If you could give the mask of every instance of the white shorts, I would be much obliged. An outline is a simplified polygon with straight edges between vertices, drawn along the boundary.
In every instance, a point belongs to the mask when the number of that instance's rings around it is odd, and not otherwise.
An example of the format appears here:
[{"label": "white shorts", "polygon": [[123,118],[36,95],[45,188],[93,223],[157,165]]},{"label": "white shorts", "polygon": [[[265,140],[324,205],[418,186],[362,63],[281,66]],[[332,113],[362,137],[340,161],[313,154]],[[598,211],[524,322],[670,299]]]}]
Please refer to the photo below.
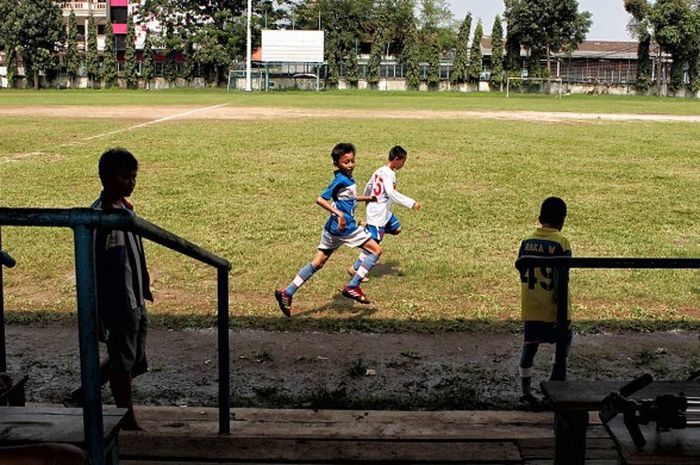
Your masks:
[{"label": "white shorts", "polygon": [[370,234],[362,227],[358,226],[351,234],[344,236],[340,236],[334,235],[323,229],[320,242],[317,248],[320,250],[335,250],[342,245],[354,248],[359,247],[372,238]]}]

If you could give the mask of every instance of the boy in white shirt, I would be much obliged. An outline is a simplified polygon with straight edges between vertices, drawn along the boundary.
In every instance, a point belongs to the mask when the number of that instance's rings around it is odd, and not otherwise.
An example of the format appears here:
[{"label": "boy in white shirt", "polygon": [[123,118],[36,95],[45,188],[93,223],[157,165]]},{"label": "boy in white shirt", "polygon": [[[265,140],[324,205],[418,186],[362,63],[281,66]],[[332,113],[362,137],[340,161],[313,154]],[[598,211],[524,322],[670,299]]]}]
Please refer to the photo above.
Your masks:
[{"label": "boy in white shirt", "polygon": [[[388,158],[388,163],[375,171],[366,185],[364,191],[364,195],[376,197],[377,201],[367,204],[366,213],[366,230],[377,243],[381,242],[385,234],[399,235],[401,229],[401,225],[397,217],[391,212],[390,208],[393,203],[418,211],[421,207],[420,203],[396,190],[396,171],[402,168],[407,160],[407,153],[405,149],[398,145],[391,148]],[[365,252],[361,251],[359,256],[355,263],[348,269],[348,273],[354,276],[365,257]],[[368,279],[363,278],[363,282]]]}]

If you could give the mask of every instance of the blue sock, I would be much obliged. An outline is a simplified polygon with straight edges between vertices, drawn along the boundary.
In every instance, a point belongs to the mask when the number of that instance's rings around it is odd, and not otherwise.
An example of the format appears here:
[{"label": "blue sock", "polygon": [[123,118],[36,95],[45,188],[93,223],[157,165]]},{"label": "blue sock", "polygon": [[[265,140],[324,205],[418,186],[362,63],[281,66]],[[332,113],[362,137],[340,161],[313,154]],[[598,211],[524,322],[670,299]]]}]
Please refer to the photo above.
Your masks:
[{"label": "blue sock", "polygon": [[379,257],[373,254],[367,253],[365,258],[362,262],[355,275],[348,284],[349,287],[359,287],[362,280],[369,272],[372,268],[377,262]]},{"label": "blue sock", "polygon": [[358,270],[362,263],[362,261],[359,257],[355,262],[352,267],[356,272]]},{"label": "blue sock", "polygon": [[302,268],[292,282],[288,286],[285,291],[289,296],[293,296],[296,291],[309,279],[312,277],[316,270],[311,263],[309,263]]}]

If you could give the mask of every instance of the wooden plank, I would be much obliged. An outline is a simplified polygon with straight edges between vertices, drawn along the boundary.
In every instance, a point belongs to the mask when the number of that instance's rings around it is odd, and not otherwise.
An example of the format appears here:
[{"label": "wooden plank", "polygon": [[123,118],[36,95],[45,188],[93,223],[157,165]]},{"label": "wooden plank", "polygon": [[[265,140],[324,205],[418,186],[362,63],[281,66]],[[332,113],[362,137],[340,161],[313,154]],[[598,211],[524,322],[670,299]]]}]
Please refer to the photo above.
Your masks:
[{"label": "wooden plank", "polygon": [[[19,407],[0,407],[0,444],[7,445],[36,442],[50,442],[78,444],[84,441],[82,409]],[[104,437],[108,438],[116,432],[118,425],[127,409],[103,409]]]},{"label": "wooden plank", "polygon": [[[308,422],[320,423],[325,422],[330,423],[366,421],[376,423],[394,423],[399,422],[422,423],[433,421],[442,423],[489,424],[540,424],[552,422],[552,414],[548,412],[500,411],[387,411],[365,410],[328,410],[233,408],[231,418],[235,421],[266,421],[299,423]],[[218,409],[214,408],[196,407],[178,408],[170,407],[154,407],[138,406],[138,412],[147,417],[154,419],[166,417],[171,420],[188,421],[216,421],[218,417]]]},{"label": "wooden plank", "polygon": [[[316,415],[314,411],[295,412],[285,418],[286,411],[280,411],[278,416],[274,410],[255,411],[254,418],[264,418],[264,421],[242,421],[238,415],[232,425],[232,435],[237,438],[273,437],[291,439],[356,439],[361,440],[392,439],[441,440],[447,439],[464,440],[508,440],[520,438],[543,437],[552,438],[551,418],[544,421],[542,416],[526,416],[519,412],[487,412],[483,415],[478,412],[392,412],[386,417],[379,412],[369,412],[364,416],[348,415],[348,411],[324,411]],[[179,435],[190,434],[216,434],[218,430],[218,416],[206,411],[189,413],[179,410],[169,411],[161,409],[146,409],[138,412],[140,421],[147,430],[154,433]],[[463,420],[459,422],[441,421],[442,413],[449,413],[448,417]],[[301,417],[303,421],[292,421]]]},{"label": "wooden plank", "polygon": [[518,463],[522,460],[514,443],[505,441],[487,442],[380,441],[328,440],[323,441],[279,439],[272,438],[237,439],[224,436],[204,437],[185,436],[181,437],[163,436],[151,434],[124,435],[120,440],[120,457],[126,460],[137,459],[197,459],[242,461],[246,460],[292,462],[376,461],[413,462],[481,462]]}]

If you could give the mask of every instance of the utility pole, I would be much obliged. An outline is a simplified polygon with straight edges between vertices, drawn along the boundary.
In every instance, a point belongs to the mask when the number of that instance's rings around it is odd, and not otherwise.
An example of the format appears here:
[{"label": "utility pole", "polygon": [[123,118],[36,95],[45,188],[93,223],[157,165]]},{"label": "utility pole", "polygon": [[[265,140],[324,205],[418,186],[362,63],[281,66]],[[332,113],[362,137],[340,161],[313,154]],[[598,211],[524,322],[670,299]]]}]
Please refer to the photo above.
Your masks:
[{"label": "utility pole", "polygon": [[251,29],[252,5],[252,0],[248,0],[247,5],[247,25],[246,48],[246,66],[245,91],[248,92],[252,91],[251,80],[251,70],[252,52]]}]

